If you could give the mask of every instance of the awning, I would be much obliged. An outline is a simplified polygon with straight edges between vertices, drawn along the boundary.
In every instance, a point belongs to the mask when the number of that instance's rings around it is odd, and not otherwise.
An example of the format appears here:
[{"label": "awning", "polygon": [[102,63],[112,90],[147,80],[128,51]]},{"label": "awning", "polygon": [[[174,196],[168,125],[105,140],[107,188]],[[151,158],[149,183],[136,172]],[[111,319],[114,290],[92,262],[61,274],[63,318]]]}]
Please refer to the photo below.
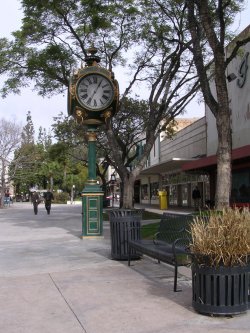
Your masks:
[{"label": "awning", "polygon": [[181,158],[173,158],[169,160],[149,167],[142,170],[140,174],[146,175],[153,174],[160,174],[171,171],[180,170],[181,170],[182,165],[193,159]]},{"label": "awning", "polygon": [[[198,159],[197,159],[182,165],[182,169],[183,171],[187,171],[197,169],[203,169],[208,168],[214,166],[216,166],[217,162],[217,158],[216,155],[213,155]],[[250,145],[247,145],[242,147],[238,148],[232,150],[232,161],[234,161],[242,159],[249,159],[250,157]]]}]

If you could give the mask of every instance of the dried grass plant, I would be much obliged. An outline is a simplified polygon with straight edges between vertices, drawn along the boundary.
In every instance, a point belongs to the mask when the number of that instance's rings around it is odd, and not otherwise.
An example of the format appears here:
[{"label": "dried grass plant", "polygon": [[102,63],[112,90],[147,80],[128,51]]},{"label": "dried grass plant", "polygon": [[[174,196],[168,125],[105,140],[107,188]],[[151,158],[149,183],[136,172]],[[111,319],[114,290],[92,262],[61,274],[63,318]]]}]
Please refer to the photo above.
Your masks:
[{"label": "dried grass plant", "polygon": [[222,265],[228,267],[240,265],[245,265],[249,263],[250,251],[250,212],[248,208],[244,208],[243,210],[228,208],[219,213],[218,212],[210,211],[207,217],[197,216],[191,226],[192,243],[190,246],[191,251],[194,255],[194,257],[199,264],[205,264],[209,266],[218,266]]}]

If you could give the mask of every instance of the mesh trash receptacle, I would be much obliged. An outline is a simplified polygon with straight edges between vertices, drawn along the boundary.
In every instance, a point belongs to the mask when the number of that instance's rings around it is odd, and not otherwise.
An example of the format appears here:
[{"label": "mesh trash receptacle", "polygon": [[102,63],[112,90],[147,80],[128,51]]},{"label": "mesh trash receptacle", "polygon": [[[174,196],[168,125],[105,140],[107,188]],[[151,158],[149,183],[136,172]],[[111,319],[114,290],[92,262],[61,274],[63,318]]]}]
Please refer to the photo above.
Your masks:
[{"label": "mesh trash receptacle", "polygon": [[[111,255],[112,259],[121,260],[128,260],[128,247],[127,243],[128,239],[136,240],[140,239],[140,230],[142,215],[143,210],[114,210],[110,212],[110,224],[111,246]],[[131,254],[131,259],[139,259],[140,255],[133,250]]]}]

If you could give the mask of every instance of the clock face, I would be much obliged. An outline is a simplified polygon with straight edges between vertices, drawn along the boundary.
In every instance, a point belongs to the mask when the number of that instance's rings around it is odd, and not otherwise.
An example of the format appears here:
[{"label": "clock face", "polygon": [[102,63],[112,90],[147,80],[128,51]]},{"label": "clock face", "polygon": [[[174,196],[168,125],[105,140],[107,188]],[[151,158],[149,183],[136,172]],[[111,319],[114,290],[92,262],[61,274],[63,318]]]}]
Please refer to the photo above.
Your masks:
[{"label": "clock face", "polygon": [[78,81],[76,89],[76,93],[78,100],[83,107],[90,110],[97,111],[102,110],[108,107],[112,103],[114,96],[114,88],[112,83],[109,79],[102,75],[98,74],[90,74],[85,76]]}]

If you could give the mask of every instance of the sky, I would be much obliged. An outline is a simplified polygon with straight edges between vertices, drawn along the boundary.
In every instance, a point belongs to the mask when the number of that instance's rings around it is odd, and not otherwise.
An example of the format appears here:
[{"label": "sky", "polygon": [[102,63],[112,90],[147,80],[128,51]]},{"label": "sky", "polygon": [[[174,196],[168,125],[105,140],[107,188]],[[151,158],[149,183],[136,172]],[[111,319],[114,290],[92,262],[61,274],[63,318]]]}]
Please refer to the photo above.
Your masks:
[{"label": "sky", "polygon": [[[67,116],[67,93],[49,98],[43,98],[39,96],[30,88],[23,89],[20,95],[9,94],[5,99],[0,98],[0,119],[4,118],[8,120],[14,120],[24,126],[26,123],[26,116],[28,111],[30,110],[36,133],[37,135],[39,127],[45,128],[48,132],[53,121],[53,118],[62,113]],[[22,14],[21,9],[20,0],[0,0],[1,7],[0,16],[0,38],[5,37],[9,38],[11,36],[11,32],[17,30],[21,25]],[[246,0],[245,3],[245,10],[239,15],[235,17],[233,29],[238,34],[250,24],[249,12],[250,14],[250,0]],[[195,100],[189,105],[187,113],[183,114],[183,118],[201,117],[204,116],[204,105],[199,105]],[[115,75],[120,85],[120,90],[122,93],[125,88],[124,82],[128,80],[124,78],[121,74],[115,71]],[[0,77],[0,85],[2,81]]]}]

